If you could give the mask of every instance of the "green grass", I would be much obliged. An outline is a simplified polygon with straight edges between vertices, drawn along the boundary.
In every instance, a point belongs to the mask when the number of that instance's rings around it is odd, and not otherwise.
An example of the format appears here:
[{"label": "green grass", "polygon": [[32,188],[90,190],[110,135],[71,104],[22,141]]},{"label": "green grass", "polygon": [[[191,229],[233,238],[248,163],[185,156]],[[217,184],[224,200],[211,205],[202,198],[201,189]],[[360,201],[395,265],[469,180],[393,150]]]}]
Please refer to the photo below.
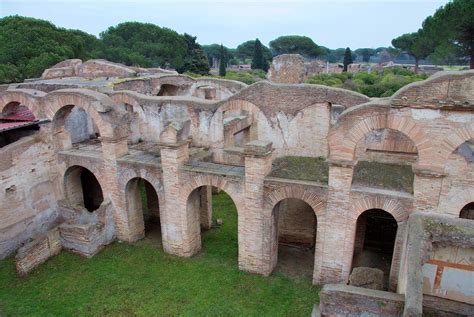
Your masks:
[{"label": "green grass", "polygon": [[269,176],[274,177],[299,180],[312,181],[324,184],[328,183],[329,166],[325,159],[321,157],[308,157],[286,156],[274,160],[271,172]]},{"label": "green grass", "polygon": [[413,188],[414,174],[410,165],[403,165],[383,163],[375,162],[359,161],[354,169],[353,183],[356,185],[385,189],[407,192],[408,193],[413,193]]},{"label": "green grass", "polygon": [[262,80],[266,78],[266,73],[261,70],[243,71],[227,70],[225,76],[213,75],[202,75],[191,73],[185,73],[188,75],[195,78],[204,77],[208,77],[224,79],[231,80],[239,81],[249,85]]},{"label": "green grass", "polygon": [[237,217],[234,205],[224,193],[214,196],[214,218],[223,218],[223,225],[203,234],[203,252],[192,258],[181,258],[167,254],[145,239],[135,244],[114,243],[89,260],[64,251],[35,270],[27,277],[23,279],[16,277],[13,257],[0,262],[0,316],[309,316],[313,305],[318,299],[318,287],[312,286],[309,280],[291,279],[281,275],[266,277],[240,272],[237,267]]}]

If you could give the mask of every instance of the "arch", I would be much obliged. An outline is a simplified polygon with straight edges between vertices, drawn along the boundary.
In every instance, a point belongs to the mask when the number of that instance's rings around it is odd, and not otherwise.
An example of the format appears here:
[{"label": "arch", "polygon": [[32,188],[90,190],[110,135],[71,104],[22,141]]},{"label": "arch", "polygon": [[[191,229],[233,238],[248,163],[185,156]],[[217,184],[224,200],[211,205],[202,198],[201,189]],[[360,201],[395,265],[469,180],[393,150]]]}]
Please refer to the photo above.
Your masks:
[{"label": "arch", "polygon": [[474,199],[473,201],[465,205],[460,212],[459,215],[460,218],[474,220]]},{"label": "arch", "polygon": [[445,170],[450,155],[461,145],[465,142],[474,139],[474,123],[469,123],[446,134],[446,138],[444,140],[441,144],[440,149],[440,154],[442,161],[443,166]]},{"label": "arch", "polygon": [[[223,128],[224,113],[228,111],[246,111],[252,115],[252,125],[257,123],[260,115],[267,119],[268,125],[270,122],[263,112],[254,104],[244,100],[236,99],[234,100],[229,100],[225,102],[218,108],[214,114],[211,119],[210,126],[210,130],[214,132],[211,135],[211,137],[215,142],[224,140],[224,126]],[[260,129],[257,125],[253,127],[254,131],[253,133],[257,138]]]},{"label": "arch", "polygon": [[[352,161],[355,159],[355,155],[357,144],[365,135],[371,131],[379,129],[391,129],[400,132],[409,138],[415,145],[417,149],[420,161],[423,161],[427,152],[432,149],[431,141],[422,128],[418,125],[412,119],[384,113],[373,115],[364,119],[349,127],[342,125],[332,132],[330,136],[330,157],[334,160],[347,160]],[[352,123],[347,121],[347,125]],[[343,131],[347,128],[347,132]]]},{"label": "arch", "polygon": [[354,235],[353,242],[351,271],[356,267],[370,267],[379,269],[384,272],[384,276],[383,287],[394,291],[396,283],[396,276],[398,275],[399,265],[400,249],[399,245],[402,236],[399,232],[399,224],[392,214],[383,209],[377,208],[374,208],[365,210],[359,214],[355,222]]},{"label": "arch", "polygon": [[318,214],[321,215],[320,211],[315,210],[312,205],[316,205],[319,209],[321,204],[314,204],[314,199],[310,199],[312,204],[301,198],[296,198],[293,196],[304,197],[304,195],[294,194],[289,195],[281,194],[273,199],[269,199],[265,204],[272,206],[270,215],[271,223],[269,242],[269,250],[270,254],[271,268],[275,268],[283,273],[292,275],[314,277],[320,271],[322,244],[322,222]]},{"label": "arch", "polygon": [[1,114],[6,106],[12,103],[16,103],[21,104],[27,107],[33,114],[37,118],[43,117],[41,103],[41,98],[46,95],[44,92],[30,89],[13,89],[11,90],[7,90],[1,93],[0,94],[0,112]]},{"label": "arch", "polygon": [[73,206],[79,205],[85,208],[90,212],[92,212],[99,208],[104,200],[103,186],[100,183],[96,175],[87,168],[77,165],[73,165],[66,169],[63,179],[64,179],[64,190],[67,201]]},{"label": "arch", "polygon": [[352,219],[356,221],[362,213],[368,210],[374,209],[378,209],[383,210],[387,212],[399,223],[408,220],[409,214],[403,207],[396,199],[392,199],[377,195],[372,195],[367,197],[364,197],[352,203],[353,208],[351,213],[348,214]]},{"label": "arch", "polygon": [[[143,179],[152,185],[154,189],[158,196],[160,202],[160,206],[164,201],[164,194],[163,183],[160,177],[154,173],[144,169],[137,170],[126,168],[118,172],[118,179],[119,183],[123,185],[123,188],[125,188],[127,183],[134,178],[139,178]],[[159,209],[163,210],[162,208]]]},{"label": "arch", "polygon": [[240,193],[244,192],[243,188],[235,188],[229,184],[228,180],[225,176],[211,175],[198,175],[192,177],[189,181],[184,184],[181,190],[181,198],[184,199],[184,203],[186,203],[188,198],[192,191],[200,187],[205,186],[212,186],[220,189],[226,192],[235,203],[238,214],[245,209],[241,208],[240,203],[244,204]]},{"label": "arch", "polygon": [[115,124],[104,118],[102,114],[110,111],[113,107],[113,101],[107,95],[85,89],[62,89],[51,92],[44,97],[45,111],[45,115],[53,122],[58,112],[65,107],[71,105],[80,107],[89,114],[99,130],[100,134],[103,138],[113,139],[117,137],[120,130],[116,128]]},{"label": "arch", "polygon": [[277,189],[273,191],[266,195],[265,199],[265,203],[268,207],[263,209],[272,211],[275,206],[281,201],[285,199],[292,198],[299,199],[303,201],[309,205],[313,210],[317,216],[321,216],[325,212],[326,202],[320,199],[319,195],[300,186],[285,186]]},{"label": "arch", "polygon": [[[222,185],[222,183],[216,182],[200,182],[192,184],[193,189],[186,195],[180,196],[185,199],[183,206],[186,212],[186,218],[188,223],[187,232],[196,245],[196,250],[200,250],[204,241],[202,232],[213,228],[213,215],[215,211],[212,207],[216,207],[213,202],[213,185]],[[233,244],[229,250],[236,250],[235,255],[232,251],[232,256],[237,255],[239,259],[244,248],[241,248],[241,242],[243,238],[243,229],[242,218],[239,214],[239,205],[237,200],[225,188],[229,189],[229,186],[223,186],[221,187],[215,186],[225,192],[231,200],[237,212],[233,215],[227,212],[221,215],[224,219],[228,217],[234,218],[235,216],[238,218],[230,221],[224,221],[217,226],[229,226],[236,235],[236,241],[234,234],[222,236],[227,241]],[[226,233],[226,230],[220,232]],[[236,262],[239,262],[236,257]],[[218,231],[213,232],[218,233]]]},{"label": "arch", "polygon": [[115,91],[109,95],[110,97],[116,104],[120,104],[120,103],[132,105],[133,107],[137,107],[141,104],[139,102],[140,98],[140,94],[136,92],[132,91]]},{"label": "arch", "polygon": [[125,185],[124,191],[125,195],[126,207],[128,215],[131,239],[131,241],[135,241],[144,237],[147,231],[151,228],[155,229],[160,227],[159,220],[161,216],[160,200],[157,192],[153,184],[146,180],[140,177],[132,177]]}]

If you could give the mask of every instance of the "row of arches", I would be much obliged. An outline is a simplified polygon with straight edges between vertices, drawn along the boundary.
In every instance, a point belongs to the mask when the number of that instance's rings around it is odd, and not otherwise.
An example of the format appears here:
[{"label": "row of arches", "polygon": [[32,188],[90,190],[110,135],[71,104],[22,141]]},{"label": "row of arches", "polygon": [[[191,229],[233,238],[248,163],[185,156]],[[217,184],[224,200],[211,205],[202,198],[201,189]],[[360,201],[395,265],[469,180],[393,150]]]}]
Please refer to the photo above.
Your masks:
[{"label": "row of arches", "polygon": [[[58,123],[53,133],[58,134],[60,139],[71,139],[72,143],[100,136],[107,138],[114,138],[118,130],[114,128],[114,123],[102,115],[113,108],[113,112],[121,112],[121,107],[113,107],[113,103],[128,104],[133,106],[139,104],[140,95],[122,92],[113,93],[110,97],[104,94],[76,89],[57,90],[47,94],[40,92],[20,89],[2,93],[0,97],[0,109],[2,113],[13,104],[20,104],[25,106],[38,118],[45,118]],[[331,130],[329,144],[331,159],[354,160],[358,142],[368,133],[375,130],[388,129],[399,132],[405,136],[413,143],[419,157],[419,164],[429,166],[442,166],[452,152],[465,142],[474,138],[474,127],[470,124],[455,129],[445,137],[440,146],[435,148],[430,135],[418,124],[408,117],[395,114],[382,109],[375,111],[372,115],[361,120],[356,123],[343,123]],[[226,117],[233,117],[252,116],[251,124],[234,133],[230,138],[235,139],[233,143],[238,144],[256,137],[258,129],[258,119],[266,118],[262,111],[252,103],[242,100],[231,100],[221,105],[211,120],[211,128],[217,124],[216,120],[222,123]],[[78,120],[82,120],[83,131],[75,131],[74,136],[66,135],[67,130]],[[211,137],[224,140],[225,136],[218,133]],[[195,122],[191,125],[198,126],[198,119],[191,116],[190,120]],[[48,107],[40,106],[45,103]],[[125,111],[120,115],[126,115]]]},{"label": "row of arches", "polygon": [[[314,269],[315,253],[319,239],[318,217],[323,215],[320,207],[315,207],[314,198],[306,194],[305,199],[300,195],[296,198],[274,195],[272,199],[277,202],[272,206],[273,233],[277,263],[276,270],[281,272],[311,277]],[[360,212],[355,222],[353,254],[351,267],[365,266],[379,268],[385,273],[387,289],[392,267],[399,224],[404,218],[380,208],[372,208]],[[237,261],[238,251],[238,210],[234,200],[227,193],[215,195],[220,190],[210,185],[200,185],[191,191],[186,198],[187,214],[193,218],[192,222],[195,226],[197,240],[202,240],[204,250],[206,250],[206,232],[221,226],[228,236],[224,238],[221,245],[227,245],[223,247],[229,258]],[[160,200],[154,185],[142,177],[132,177],[124,187],[129,217],[139,217],[144,236],[151,237],[156,241],[161,241],[161,229]],[[103,188],[96,176],[87,168],[80,166],[72,166],[65,171],[64,182],[67,200],[72,204],[82,206],[92,213],[98,208],[104,200]],[[461,218],[474,219],[474,201],[465,205],[459,214]],[[218,213],[213,215],[215,207],[214,197],[217,201]],[[219,223],[218,219],[224,219],[224,223]]]}]

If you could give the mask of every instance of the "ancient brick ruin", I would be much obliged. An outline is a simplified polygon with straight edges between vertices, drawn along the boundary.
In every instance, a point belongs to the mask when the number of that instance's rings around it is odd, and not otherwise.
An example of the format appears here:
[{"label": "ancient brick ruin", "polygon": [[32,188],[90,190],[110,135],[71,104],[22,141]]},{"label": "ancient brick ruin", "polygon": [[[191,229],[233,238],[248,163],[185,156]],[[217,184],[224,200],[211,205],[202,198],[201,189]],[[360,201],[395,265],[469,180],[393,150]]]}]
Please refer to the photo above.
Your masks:
[{"label": "ancient brick ruin", "polygon": [[[57,252],[58,234],[62,247],[90,257],[114,239],[134,243],[146,234],[140,192],[141,186],[145,189],[149,214],[159,222],[164,252],[186,257],[193,256],[201,250],[201,231],[211,227],[213,187],[229,193],[238,211],[239,270],[265,275],[271,274],[278,262],[281,245],[298,246],[311,253],[313,283],[348,283],[353,267],[374,267],[384,272],[383,290],[403,294],[410,291],[410,254],[418,254],[423,278],[415,293],[426,298],[441,297],[445,300],[474,305],[474,289],[465,283],[474,280],[474,249],[471,243],[444,243],[457,238],[447,231],[442,242],[427,250],[413,253],[408,242],[411,238],[408,222],[414,212],[432,214],[472,229],[474,214],[474,71],[440,72],[423,81],[406,86],[389,98],[370,98],[347,90],[307,84],[286,84],[264,81],[248,86],[242,83],[211,78],[194,78],[159,69],[137,69],[100,60],[90,61],[70,60],[44,71],[43,78],[10,85],[0,92],[0,259],[20,249],[18,258],[23,261],[21,274],[26,274],[30,266]],[[326,288],[326,294],[347,294],[338,287]],[[387,302],[404,302],[395,293]],[[55,236],[54,249],[47,249],[48,240]],[[416,315],[418,309],[406,313]]]}]

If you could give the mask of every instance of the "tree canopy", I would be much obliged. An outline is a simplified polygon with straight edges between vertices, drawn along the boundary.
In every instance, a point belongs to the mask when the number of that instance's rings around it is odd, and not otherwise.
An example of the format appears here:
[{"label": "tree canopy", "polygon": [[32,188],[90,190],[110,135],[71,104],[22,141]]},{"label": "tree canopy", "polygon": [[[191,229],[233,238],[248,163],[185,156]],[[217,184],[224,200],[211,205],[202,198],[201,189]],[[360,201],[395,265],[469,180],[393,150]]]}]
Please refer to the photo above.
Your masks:
[{"label": "tree canopy", "polygon": [[220,48],[219,61],[219,75],[221,76],[225,76],[226,74],[226,55],[225,50],[223,45],[221,44]]},{"label": "tree canopy", "polygon": [[270,47],[275,55],[286,54],[299,54],[305,57],[313,58],[317,57],[323,53],[319,46],[314,43],[313,40],[305,36],[292,35],[290,36],[281,36],[274,40],[269,43]]},{"label": "tree canopy", "polygon": [[429,56],[434,49],[433,45],[433,41],[427,37],[426,33],[421,29],[417,32],[404,34],[392,40],[392,44],[394,47],[406,52],[414,58],[415,58],[415,71],[418,69],[419,61]]},{"label": "tree canopy", "polygon": [[263,46],[259,40],[260,39],[256,39],[255,42],[254,52],[252,61],[251,65],[252,69],[258,69],[262,70],[267,71],[269,67],[268,62],[264,56],[263,51]]},{"label": "tree canopy", "polygon": [[[255,49],[255,45],[256,41],[254,40],[249,40],[237,46],[236,50],[235,55],[236,58],[243,62],[253,59]],[[262,49],[262,53],[267,63],[271,61],[272,59],[272,54],[269,48],[260,43]]]},{"label": "tree canopy", "polygon": [[474,70],[474,1],[470,0],[454,0],[439,8],[432,16],[425,19],[423,23],[423,31],[426,35],[434,44],[434,56],[442,57],[446,57],[451,54],[464,57],[470,60],[470,68]]},{"label": "tree canopy", "polygon": [[184,36],[186,43],[187,47],[187,51],[184,60],[183,66],[177,69],[179,73],[187,72],[191,72],[196,74],[205,75],[209,73],[210,68],[207,56],[201,47],[196,41],[197,38],[185,33]]},{"label": "tree canopy", "polygon": [[99,35],[104,44],[103,57],[111,61],[122,63],[126,65],[134,65],[144,67],[162,67],[169,66],[177,69],[183,67],[184,63],[184,59],[188,51],[188,49],[185,37],[180,35],[176,32],[166,28],[162,28],[151,23],[125,22],[109,28]]},{"label": "tree canopy", "polygon": [[353,63],[353,60],[352,53],[349,47],[348,46],[345,50],[343,62],[343,67],[344,65],[343,71],[346,72],[348,68],[348,64],[349,65]]},{"label": "tree canopy", "polygon": [[39,77],[43,70],[65,59],[74,58],[88,59],[94,57],[98,44],[98,39],[81,31],[59,28],[47,21],[31,18],[16,16],[11,16],[0,19],[0,83],[17,82],[26,78]]}]

